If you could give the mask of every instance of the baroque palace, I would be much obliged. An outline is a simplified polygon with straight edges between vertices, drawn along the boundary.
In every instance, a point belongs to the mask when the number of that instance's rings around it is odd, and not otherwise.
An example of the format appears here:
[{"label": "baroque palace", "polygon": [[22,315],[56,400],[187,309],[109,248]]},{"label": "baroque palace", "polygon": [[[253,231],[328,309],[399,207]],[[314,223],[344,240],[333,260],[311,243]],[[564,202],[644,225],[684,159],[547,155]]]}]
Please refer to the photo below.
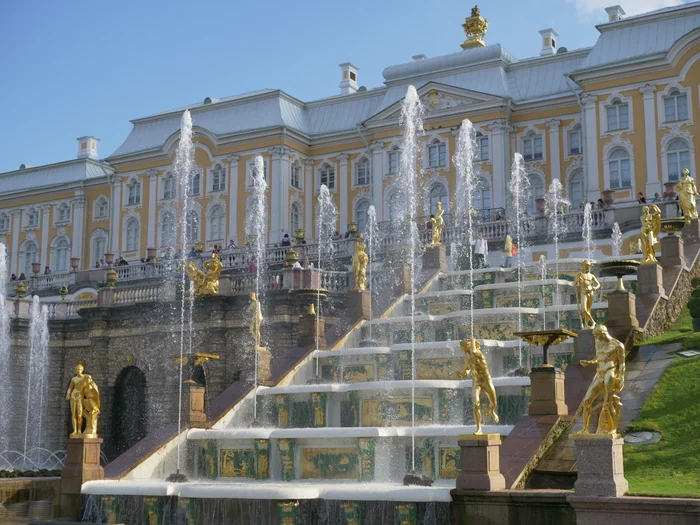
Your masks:
[{"label": "baroque palace", "polygon": [[[532,188],[531,209],[553,179],[559,179],[574,209],[582,202],[597,201],[605,189],[619,203],[634,202],[640,192],[650,198],[664,193],[664,182],[677,181],[684,167],[696,175],[696,115],[700,115],[700,1],[628,18],[620,6],[607,7],[608,22],[598,25],[599,38],[591,48],[566,50],[554,29],[541,29],[541,56],[518,60],[499,44],[462,45],[462,51],[436,57],[414,56],[412,61],[385,68],[383,86],[368,89],[360,85],[360,68],[349,62],[341,64],[340,94],[305,103],[279,90],[263,90],[220,99],[210,98],[189,106],[194,123],[196,168],[192,171],[191,190],[197,202],[188,220],[189,239],[206,247],[246,242],[246,219],[252,196],[252,163],[255,155],[263,155],[269,187],[269,243],[304,228],[309,239],[315,237],[317,193],[321,184],[328,185],[339,211],[338,229],[342,233],[352,221],[363,230],[370,204],[375,206],[378,221],[390,220],[396,208],[394,183],[401,159],[400,105],[409,85],[415,85],[426,110],[422,161],[424,188],[421,215],[429,215],[440,200],[448,212],[454,207],[455,169],[452,159],[458,127],[464,118],[472,120],[477,132],[480,178],[476,207],[483,210],[506,210],[510,164],[514,151],[523,153]],[[145,256],[148,248],[162,249],[173,244],[178,189],[172,170],[183,108],[133,120],[133,130],[118,149],[101,160],[96,136],[79,137],[77,159],[37,167],[21,166],[18,170],[0,174],[0,241],[8,246],[10,273],[30,275],[35,261],[57,273],[92,267],[109,252],[133,262]]]}]

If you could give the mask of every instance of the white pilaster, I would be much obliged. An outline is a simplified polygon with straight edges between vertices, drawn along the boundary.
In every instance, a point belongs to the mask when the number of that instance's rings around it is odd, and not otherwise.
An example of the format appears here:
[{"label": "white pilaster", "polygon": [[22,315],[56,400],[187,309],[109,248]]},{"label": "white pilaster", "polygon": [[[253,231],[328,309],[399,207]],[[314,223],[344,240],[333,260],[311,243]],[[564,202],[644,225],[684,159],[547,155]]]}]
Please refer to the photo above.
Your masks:
[{"label": "white pilaster", "polygon": [[11,267],[11,273],[19,274],[18,269],[19,259],[18,261],[19,253],[19,239],[21,220],[21,210],[17,209],[11,211],[12,223],[12,249],[10,265]]},{"label": "white pilaster", "polygon": [[79,269],[86,267],[87,261],[84,260],[83,253],[83,247],[85,235],[85,224],[86,200],[83,194],[82,190],[80,190],[77,196],[71,201],[73,206],[73,228],[72,251],[72,257],[77,257],[81,259]]},{"label": "white pilaster", "polygon": [[155,169],[150,169],[147,174],[149,179],[149,201],[148,216],[147,239],[147,248],[154,248],[157,246],[156,241],[156,219],[157,185],[157,173]]},{"label": "white pilaster", "polygon": [[116,256],[119,252],[119,243],[121,228],[120,220],[121,200],[121,179],[116,178],[113,186],[112,209],[112,216],[110,230],[112,232],[111,239],[111,245],[109,248],[112,253],[115,254],[115,259],[116,261]]},{"label": "white pilaster", "polygon": [[340,231],[344,232],[347,230],[348,220],[348,199],[349,195],[348,174],[348,154],[342,153],[336,157],[339,161],[339,167],[338,196],[340,205],[339,208]]},{"label": "white pilaster", "polygon": [[556,119],[552,119],[546,122],[546,124],[549,130],[549,146],[551,166],[551,174],[552,180],[557,180],[561,181],[561,168],[560,145],[559,133],[560,131],[560,120]]},{"label": "white pilaster", "polygon": [[228,220],[228,238],[233,239],[237,246],[238,244],[237,231],[237,215],[239,211],[238,206],[238,171],[239,157],[237,154],[233,154],[229,156],[230,165],[228,186],[229,190],[229,202],[228,211],[229,215]]},{"label": "white pilaster", "polygon": [[645,128],[646,173],[647,171],[646,188],[646,197],[652,197],[656,193],[663,194],[662,185],[659,177],[658,168],[657,144],[656,135],[656,118],[655,97],[656,87],[652,85],[648,84],[639,89],[643,96]]},{"label": "white pilaster", "polygon": [[281,239],[286,232],[293,238],[296,232],[290,231],[290,196],[291,174],[290,149],[283,147],[280,152],[280,168],[281,176],[279,185],[280,189],[281,229],[279,237]]},{"label": "white pilaster", "polygon": [[[269,205],[271,227],[268,242],[273,243],[278,243],[281,239],[285,232],[285,225],[284,202],[286,201],[288,206],[288,185],[289,181],[283,181],[285,174],[283,162],[283,158],[286,157],[288,162],[288,155],[283,147],[277,146],[270,149],[272,158],[271,175],[269,182],[270,192]],[[290,164],[286,161],[287,173]],[[286,196],[284,189],[286,187]]]},{"label": "white pilaster", "polygon": [[383,182],[384,166],[383,157],[384,153],[381,142],[375,142],[371,145],[372,157],[372,203],[375,207],[377,223],[383,221]]},{"label": "white pilaster", "polygon": [[586,202],[595,202],[600,198],[602,189],[606,188],[599,188],[598,159],[597,136],[597,109],[596,111],[597,100],[596,96],[592,94],[583,94],[581,97],[581,104],[583,108],[583,125],[585,137],[584,156],[583,154],[584,166],[584,173],[587,188],[586,197]]},{"label": "white pilaster", "polygon": [[304,223],[306,232],[307,241],[314,238],[313,219],[313,196],[315,193],[315,187],[313,183],[313,170],[314,164],[312,159],[307,159],[305,165],[305,182],[304,186],[305,206],[305,219]]},{"label": "white pilaster", "polygon": [[510,160],[509,134],[510,126],[506,120],[499,120],[491,123],[491,133],[493,148],[493,159],[492,163],[493,175],[493,182],[492,193],[493,199],[492,208],[506,208],[506,199],[507,177]]},{"label": "white pilaster", "polygon": [[41,262],[41,270],[43,271],[44,266],[49,265],[48,246],[50,226],[50,217],[51,205],[44,205],[40,206],[41,216],[41,228],[40,232],[41,238],[41,249],[39,261]]}]

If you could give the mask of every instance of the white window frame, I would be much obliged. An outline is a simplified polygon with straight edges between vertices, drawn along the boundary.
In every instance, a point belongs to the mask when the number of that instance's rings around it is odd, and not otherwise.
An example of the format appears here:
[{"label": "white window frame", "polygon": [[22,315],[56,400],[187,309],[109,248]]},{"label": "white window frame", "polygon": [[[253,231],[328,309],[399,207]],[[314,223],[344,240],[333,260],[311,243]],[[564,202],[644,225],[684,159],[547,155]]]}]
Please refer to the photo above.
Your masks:
[{"label": "white window frame", "polygon": [[[401,167],[402,149],[397,145],[392,145],[389,149],[386,154],[386,175],[391,176],[397,175],[400,173]],[[395,161],[395,169],[392,167]],[[393,155],[395,160],[391,160]]]},{"label": "white window frame", "polygon": [[[634,133],[634,107],[632,98],[623,96],[617,92],[609,94],[609,98],[599,104],[600,134],[601,137],[619,135],[623,133]],[[621,104],[627,104],[628,112],[628,128],[611,130],[609,128],[607,109],[614,105],[615,101],[620,101]]]},{"label": "white window frame", "polygon": [[[290,236],[293,238],[296,234],[296,230],[303,227],[303,213],[301,204],[297,201],[293,201],[290,205]],[[295,208],[296,210],[296,217],[297,215],[296,225],[294,224]]]},{"label": "white window frame", "polygon": [[[168,210],[161,212],[158,223],[159,246],[163,248],[177,245],[177,224],[175,210]],[[172,241],[170,242],[166,237],[164,229],[167,217],[172,220]]]},{"label": "white window frame", "polygon": [[[126,193],[125,206],[141,206],[142,188],[142,184],[140,180],[134,177],[133,177],[126,183]],[[132,188],[133,190],[133,196],[132,193]]]},{"label": "white window frame", "polygon": [[[126,216],[124,223],[124,253],[139,253],[140,249],[140,221],[137,217],[131,216]],[[135,229],[129,228],[133,220],[136,225]],[[130,235],[131,230],[136,232],[135,237]]]},{"label": "white window frame", "polygon": [[[657,115],[659,127],[670,128],[681,125],[693,125],[693,89],[690,87],[685,88],[674,82],[666,86],[664,90],[656,93],[657,97]],[[687,118],[683,119],[667,121],[665,111],[665,102],[675,90],[680,95],[686,95],[687,105]]]},{"label": "white window frame", "polygon": [[[353,186],[356,187],[367,186],[371,184],[371,165],[370,161],[367,157],[363,155],[357,159],[354,163],[354,175],[353,179],[354,183]],[[360,182],[360,167],[366,167],[366,182]]]},{"label": "white window frame", "polygon": [[[50,258],[51,262],[50,267],[53,273],[68,273],[70,270],[70,263],[71,247],[70,240],[64,236],[55,238],[51,246],[51,256]],[[59,243],[65,243],[60,247]],[[65,263],[59,266],[59,262]],[[59,252],[61,249],[62,253]]]},{"label": "white window frame", "polygon": [[[177,179],[174,174],[168,171],[162,178],[161,191],[161,201],[171,201],[177,199]],[[168,189],[171,191],[167,191]],[[171,186],[170,188],[167,187]]]},{"label": "white window frame", "polygon": [[301,164],[298,160],[294,160],[290,166],[290,183],[291,187],[295,189],[302,190],[303,186],[303,180],[304,172],[303,168]]},{"label": "white window frame", "polygon": [[[326,184],[330,192],[335,192],[337,187],[337,177],[338,177],[336,165],[333,163],[328,161],[324,161],[317,167],[317,193],[322,184]],[[323,181],[325,175],[327,181]]]},{"label": "white window frame", "polygon": [[[432,170],[439,169],[444,169],[448,168],[449,162],[449,151],[448,142],[439,137],[437,137],[430,140],[426,145],[424,151],[424,168]],[[438,157],[434,160],[435,155]]]},{"label": "white window frame", "polygon": [[[580,202],[586,203],[586,195],[585,176],[582,168],[578,167],[571,171],[571,172],[567,177],[567,197],[571,204],[572,211],[576,211],[579,210]],[[580,178],[581,188],[581,199],[578,204],[574,202],[573,189],[573,183],[578,182],[576,178]]]},{"label": "white window frame", "polygon": [[[222,193],[226,191],[227,187],[227,170],[224,162],[216,162],[214,166],[210,169],[209,180],[211,181],[211,185],[209,189],[209,193]],[[217,182],[217,177],[218,179],[218,185]]]},{"label": "white window frame", "polygon": [[[24,273],[25,277],[29,278],[33,275],[32,266],[32,262],[39,262],[41,259],[41,254],[39,245],[35,239],[30,241],[25,241],[20,251],[21,263],[19,266],[19,274]],[[35,254],[31,261],[29,260],[28,253],[30,253],[27,248],[32,245],[37,249],[31,253]]]},{"label": "white window frame", "polygon": [[[363,197],[356,202],[354,211],[353,215],[354,219],[358,226],[358,233],[364,233],[366,228],[369,217],[368,212],[369,208],[371,204],[369,199]],[[361,212],[364,212],[364,222],[361,218]],[[362,206],[366,206],[364,210],[361,209]]]},{"label": "white window frame", "polygon": [[[430,188],[426,195],[428,212],[429,215],[435,214],[437,208],[433,209],[434,205],[436,207],[438,201],[442,202],[443,208],[444,213],[449,213],[449,189],[446,183],[441,181],[437,181],[430,184]],[[444,191],[444,194],[439,196],[437,201],[433,204],[433,192],[437,187],[442,187]]]},{"label": "white window frame", "polygon": [[[537,210],[537,199],[545,197],[547,189],[546,186],[546,179],[543,173],[536,172],[532,172],[527,174],[530,184],[530,201],[528,204],[528,210],[531,215],[536,214]],[[537,187],[541,187],[541,194],[536,196],[534,189]],[[534,185],[532,180],[537,178],[540,184]]]},{"label": "white window frame", "polygon": [[54,209],[54,224],[56,225],[69,223],[71,220],[71,204],[64,202],[57,205]]},{"label": "white window frame", "polygon": [[683,140],[688,145],[690,162],[691,177],[696,173],[695,153],[695,149],[693,137],[688,131],[675,129],[661,138],[660,152],[662,171],[662,182],[669,182],[668,156],[668,147],[676,140]]},{"label": "white window frame", "polygon": [[[253,158],[247,162],[246,179],[246,189],[253,189],[253,172],[255,163]],[[269,160],[267,156],[263,156],[264,168],[264,178],[267,183],[269,189],[270,181],[270,169]]]},{"label": "white window frame", "polygon": [[[545,148],[544,133],[537,129],[533,128],[526,130],[521,139],[522,154],[525,162],[536,162],[544,163],[546,154],[545,153]],[[530,158],[526,152],[528,147],[528,143],[532,151]],[[539,141],[539,156],[538,158],[536,149]]]},{"label": "white window frame", "polygon": [[[475,133],[475,143],[476,149],[475,154],[475,158],[478,162],[489,163],[491,159],[490,148],[491,147],[490,134],[486,132],[480,130]],[[484,149],[486,153],[486,157],[484,159]]]},{"label": "white window frame", "polygon": [[[202,196],[203,171],[199,168],[195,167],[190,171],[189,188],[188,197],[198,197]],[[194,184],[196,181],[196,186]]]},{"label": "white window frame", "polygon": [[[583,155],[584,148],[584,144],[583,129],[580,123],[576,123],[569,129],[567,129],[567,157]],[[573,139],[574,135],[578,135],[579,146],[577,151],[574,151],[573,146]]]},{"label": "white window frame", "polygon": [[[99,235],[92,239],[92,248],[91,253],[93,260],[90,267],[94,267],[96,263],[100,263],[100,259],[104,259],[107,248],[108,237],[103,235]],[[99,249],[99,243],[102,243],[102,250]]]},{"label": "white window frame", "polygon": [[[224,241],[226,237],[226,211],[223,205],[219,204],[214,204],[209,212],[207,234],[208,239],[207,242]],[[220,211],[220,214],[215,216],[215,212]],[[217,222],[215,225],[215,219]],[[220,235],[215,235],[217,233]]]},{"label": "white window frame", "polygon": [[[189,246],[201,241],[201,237],[202,229],[200,226],[200,215],[197,210],[188,210],[185,222],[186,232],[186,244]],[[196,219],[194,223],[195,235],[190,234],[191,227],[190,224],[190,217],[194,217]]]},{"label": "white window frame", "polygon": [[[473,196],[474,201],[473,204],[475,210],[487,210],[493,208],[493,194],[491,181],[485,176],[479,176],[477,179]],[[485,201],[484,196],[484,191],[488,191],[488,206],[483,206]],[[484,183],[488,188],[484,188]],[[476,204],[480,205],[478,208]]]},{"label": "white window frame", "polygon": [[9,214],[2,212],[4,213],[0,213],[0,232],[6,232],[10,230],[10,218]]},{"label": "white window frame", "polygon": [[[39,210],[33,207],[31,207],[23,214],[25,222],[24,227],[25,229],[32,228],[39,228],[40,214]],[[34,221],[31,219],[33,218],[37,219]]]},{"label": "white window frame", "polygon": [[[98,220],[106,220],[109,215],[109,202],[107,198],[101,195],[94,201],[93,215],[93,219]],[[104,214],[100,213],[102,205],[104,205],[105,212]]]},{"label": "white window frame", "polygon": [[[632,160],[632,156],[626,148],[620,146],[614,148],[605,156],[604,165],[607,171],[606,176],[608,183],[606,187],[616,191],[629,189],[633,190],[634,186],[634,173]],[[629,161],[630,185],[623,185],[622,174],[622,170],[621,168],[623,159]],[[615,161],[618,165],[618,172],[620,176],[619,186],[614,186],[612,179],[612,172],[610,165]],[[627,154],[627,157],[623,158],[611,158],[617,151],[621,151]]]}]

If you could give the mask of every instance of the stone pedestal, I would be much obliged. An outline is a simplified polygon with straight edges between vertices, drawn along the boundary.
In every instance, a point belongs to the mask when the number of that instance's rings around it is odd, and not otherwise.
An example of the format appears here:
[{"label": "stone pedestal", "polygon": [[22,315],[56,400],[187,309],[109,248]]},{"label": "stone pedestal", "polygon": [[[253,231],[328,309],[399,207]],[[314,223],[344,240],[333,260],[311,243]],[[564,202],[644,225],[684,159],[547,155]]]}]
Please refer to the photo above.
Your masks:
[{"label": "stone pedestal", "polygon": [[589,360],[595,358],[595,342],[592,333],[592,329],[586,329],[577,331],[578,337],[573,339],[574,351],[572,362],[577,363],[581,360]]},{"label": "stone pedestal", "polygon": [[98,290],[97,302],[97,306],[102,307],[107,307],[111,306],[113,299],[114,292],[114,288],[110,287],[103,287]]},{"label": "stone pedestal", "polygon": [[271,355],[269,349],[266,347],[259,347],[257,350],[257,376],[258,384],[263,384],[271,379]]},{"label": "stone pedestal", "polygon": [[[608,294],[608,317],[607,326],[613,336],[618,339],[624,341],[632,330],[640,328],[636,315],[636,295],[630,292],[617,290]],[[594,357],[589,357],[585,359],[591,359]]]},{"label": "stone pedestal", "polygon": [[445,273],[447,272],[446,253],[446,246],[442,244],[440,245],[432,246],[432,245],[427,248],[423,255],[423,268],[427,270],[439,270]]},{"label": "stone pedestal", "polygon": [[347,314],[354,320],[369,320],[371,313],[371,298],[369,290],[349,290],[347,298]]},{"label": "stone pedestal", "polygon": [[[299,317],[298,330],[298,338],[297,342],[298,346],[305,347],[310,346],[315,347],[317,335],[318,332],[318,348],[326,348],[325,331],[325,318],[311,314],[306,314]],[[318,328],[317,325],[317,318],[318,320]]]},{"label": "stone pedestal", "polygon": [[649,295],[665,295],[665,290],[663,285],[662,266],[656,263],[642,263],[638,269],[637,292],[640,296]]},{"label": "stone pedestal", "polygon": [[500,472],[500,449],[501,443],[500,434],[484,434],[482,435],[460,435],[458,443],[461,450],[461,471],[456,483],[457,489],[488,491],[502,490],[506,488],[505,478]]},{"label": "stone pedestal", "polygon": [[527,413],[531,416],[540,415],[568,415],[568,408],[565,402],[565,391],[564,374],[559,368],[551,367],[545,367],[533,368],[530,375],[531,381],[531,402]]},{"label": "stone pedestal", "polygon": [[700,244],[700,222],[698,219],[694,219],[682,229],[682,236],[685,242],[689,244]]},{"label": "stone pedestal", "polygon": [[81,512],[81,487],[84,482],[104,479],[104,471],[100,464],[100,451],[103,440],[99,438],[69,438],[66,445],[67,449],[66,463],[61,473],[61,512],[63,516],[80,518]]},{"label": "stone pedestal", "polygon": [[189,388],[189,412],[187,425],[191,428],[206,428],[206,423],[207,419],[204,411],[205,395],[206,388],[193,382],[187,385]]},{"label": "stone pedestal", "polygon": [[660,263],[663,268],[685,267],[686,263],[684,253],[684,239],[680,236],[672,235],[668,235],[660,240],[661,248],[661,254]]},{"label": "stone pedestal", "polygon": [[578,477],[574,486],[575,496],[602,497],[621,497],[628,491],[628,481],[624,478],[623,457],[623,439],[606,436],[591,435],[583,437],[574,437],[575,454],[577,463]]}]

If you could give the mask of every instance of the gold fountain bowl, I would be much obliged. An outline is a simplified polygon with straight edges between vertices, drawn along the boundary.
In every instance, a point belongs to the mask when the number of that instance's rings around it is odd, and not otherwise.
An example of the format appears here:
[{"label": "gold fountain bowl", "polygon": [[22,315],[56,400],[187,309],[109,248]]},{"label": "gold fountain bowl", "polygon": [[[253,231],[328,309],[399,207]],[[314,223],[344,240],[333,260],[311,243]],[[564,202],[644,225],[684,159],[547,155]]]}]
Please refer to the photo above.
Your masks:
[{"label": "gold fountain bowl", "polygon": [[684,217],[675,217],[673,218],[662,218],[660,226],[663,231],[669,234],[674,234],[682,230],[686,223]]}]

